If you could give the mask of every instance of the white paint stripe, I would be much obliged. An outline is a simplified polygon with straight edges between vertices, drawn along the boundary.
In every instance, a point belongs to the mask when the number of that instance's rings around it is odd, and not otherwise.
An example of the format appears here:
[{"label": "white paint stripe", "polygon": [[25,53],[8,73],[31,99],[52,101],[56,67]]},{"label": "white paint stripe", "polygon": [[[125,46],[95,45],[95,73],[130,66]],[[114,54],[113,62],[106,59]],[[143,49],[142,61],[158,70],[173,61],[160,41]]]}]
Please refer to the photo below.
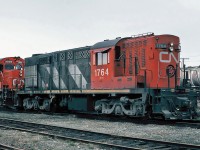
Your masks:
[{"label": "white paint stripe", "polygon": [[80,70],[76,64],[70,64],[68,67],[68,69],[70,74],[74,80],[78,88],[80,88],[80,75],[82,78],[82,89],[86,89],[87,82],[83,75],[82,74]]},{"label": "white paint stripe", "polygon": [[57,89],[58,87],[59,89],[59,81],[58,72],[56,68],[57,67],[53,67],[53,81]]},{"label": "white paint stripe", "polygon": [[[57,89],[58,87],[59,89],[59,76],[58,71],[55,66],[54,68],[53,66],[53,81]],[[62,78],[60,78],[60,85],[61,89],[67,89],[65,84]],[[50,75],[50,67],[46,67],[47,70]]]}]

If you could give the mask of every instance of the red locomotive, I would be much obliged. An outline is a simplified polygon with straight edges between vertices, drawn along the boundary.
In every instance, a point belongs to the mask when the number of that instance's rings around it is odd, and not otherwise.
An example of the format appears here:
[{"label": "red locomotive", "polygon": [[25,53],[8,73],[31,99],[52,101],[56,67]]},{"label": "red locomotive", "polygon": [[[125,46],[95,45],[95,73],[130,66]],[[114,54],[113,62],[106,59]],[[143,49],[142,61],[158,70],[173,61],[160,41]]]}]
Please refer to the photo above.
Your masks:
[{"label": "red locomotive", "polygon": [[19,57],[9,57],[1,59],[0,60],[0,104],[9,105],[11,105],[11,107],[14,103],[14,97],[16,96],[16,92],[24,87],[24,59],[23,59]]}]

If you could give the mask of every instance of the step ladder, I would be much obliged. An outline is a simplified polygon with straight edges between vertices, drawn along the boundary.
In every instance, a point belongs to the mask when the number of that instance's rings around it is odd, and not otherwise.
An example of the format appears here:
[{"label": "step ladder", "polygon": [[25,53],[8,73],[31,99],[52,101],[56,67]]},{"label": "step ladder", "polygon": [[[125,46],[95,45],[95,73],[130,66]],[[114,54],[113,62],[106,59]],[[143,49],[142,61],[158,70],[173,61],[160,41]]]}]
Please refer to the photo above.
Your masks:
[{"label": "step ladder", "polygon": [[4,85],[2,91],[2,95],[3,105],[7,104],[6,103],[6,101],[8,97],[7,98],[8,94],[8,86],[6,85]]}]

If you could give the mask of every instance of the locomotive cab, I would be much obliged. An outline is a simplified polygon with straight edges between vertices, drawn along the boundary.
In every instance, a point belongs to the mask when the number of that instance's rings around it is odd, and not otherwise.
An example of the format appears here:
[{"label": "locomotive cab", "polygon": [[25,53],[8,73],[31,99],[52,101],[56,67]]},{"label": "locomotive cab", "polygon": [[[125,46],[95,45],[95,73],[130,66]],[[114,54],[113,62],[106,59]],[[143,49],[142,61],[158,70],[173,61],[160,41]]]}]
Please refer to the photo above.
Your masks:
[{"label": "locomotive cab", "polygon": [[18,57],[8,57],[0,60],[0,93],[1,99],[0,97],[1,104],[9,105],[13,105],[14,101],[14,96],[17,90],[22,89],[24,85],[24,71],[23,69],[24,65],[24,61],[22,58]]},{"label": "locomotive cab", "polygon": [[[95,44],[91,49],[91,63],[92,61],[91,70],[91,89],[122,89],[135,88],[135,77],[133,73],[134,67],[134,60],[127,59],[127,53],[125,53],[125,49],[122,49],[123,42],[129,38],[118,38],[114,40],[108,40]],[[129,60],[130,62],[131,60],[131,64],[127,64]],[[130,69],[130,73],[129,71],[128,69]]]}]

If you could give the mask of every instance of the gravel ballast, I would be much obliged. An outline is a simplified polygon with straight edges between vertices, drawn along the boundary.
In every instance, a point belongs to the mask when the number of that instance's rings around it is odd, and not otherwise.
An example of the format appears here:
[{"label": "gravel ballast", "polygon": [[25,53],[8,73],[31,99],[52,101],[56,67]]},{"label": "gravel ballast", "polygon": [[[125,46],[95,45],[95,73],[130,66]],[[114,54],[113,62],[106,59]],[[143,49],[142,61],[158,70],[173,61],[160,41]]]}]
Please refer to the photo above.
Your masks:
[{"label": "gravel ballast", "polygon": [[[150,138],[156,140],[168,141],[173,142],[192,144],[200,145],[200,130],[198,129],[187,127],[180,127],[176,126],[164,125],[146,124],[148,125],[129,123],[131,122],[113,122],[102,120],[86,119],[82,118],[78,118],[74,115],[68,115],[64,116],[54,115],[39,114],[25,113],[9,112],[5,111],[1,111],[0,113],[0,117],[4,117],[12,119],[17,119],[23,121],[27,121],[44,124],[79,129],[88,130],[97,132],[113,134],[117,135],[133,137],[142,138]],[[19,136],[23,133],[18,132],[19,133],[15,136]],[[0,131],[1,139],[2,137],[2,131]],[[14,137],[10,137],[11,140]],[[16,132],[18,131],[14,131],[12,132]],[[7,132],[9,131],[4,131]],[[83,149],[85,148],[80,148]],[[94,149],[96,148],[91,148]]]},{"label": "gravel ballast", "polygon": [[59,150],[75,150],[79,149],[84,150],[91,150],[95,149],[99,150],[104,148],[101,148],[96,145],[83,143],[71,141],[70,140],[66,141],[57,139],[53,139],[49,137],[45,136],[38,135],[25,132],[22,132],[14,130],[4,130],[0,129],[0,138],[1,144],[9,145],[10,146],[15,147],[26,150],[52,150],[50,149]]}]

